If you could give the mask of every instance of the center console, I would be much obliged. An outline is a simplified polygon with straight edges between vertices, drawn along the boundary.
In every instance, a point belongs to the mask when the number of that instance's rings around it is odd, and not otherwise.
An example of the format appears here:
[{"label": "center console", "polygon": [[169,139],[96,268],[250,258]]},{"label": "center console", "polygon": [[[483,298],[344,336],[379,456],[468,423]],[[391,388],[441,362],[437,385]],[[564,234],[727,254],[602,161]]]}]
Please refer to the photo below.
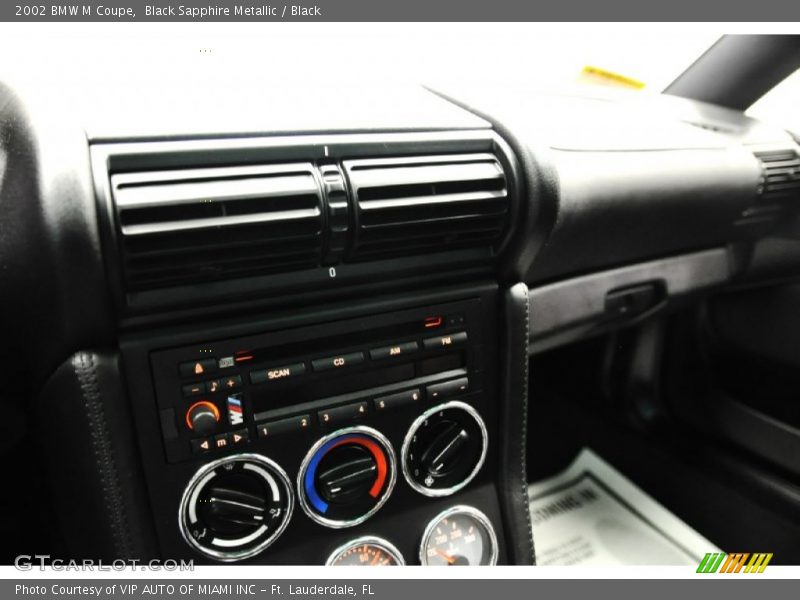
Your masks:
[{"label": "center console", "polygon": [[[339,310],[321,311],[302,326],[293,326],[292,319],[272,318],[245,326],[224,325],[170,335],[168,339],[131,336],[122,346],[160,548],[164,555],[214,561],[325,565],[362,537],[379,540],[374,545],[354,544],[359,560],[381,560],[391,555],[409,565],[457,554],[458,560],[507,561],[496,473],[503,436],[499,428],[498,307],[496,286],[488,284],[441,294],[442,302],[422,305],[406,299],[381,303],[384,308],[345,318]],[[459,519],[479,519],[479,529],[469,521],[452,520],[453,539],[435,540],[425,529],[457,507]],[[152,379],[152,388],[135,382]]]}]

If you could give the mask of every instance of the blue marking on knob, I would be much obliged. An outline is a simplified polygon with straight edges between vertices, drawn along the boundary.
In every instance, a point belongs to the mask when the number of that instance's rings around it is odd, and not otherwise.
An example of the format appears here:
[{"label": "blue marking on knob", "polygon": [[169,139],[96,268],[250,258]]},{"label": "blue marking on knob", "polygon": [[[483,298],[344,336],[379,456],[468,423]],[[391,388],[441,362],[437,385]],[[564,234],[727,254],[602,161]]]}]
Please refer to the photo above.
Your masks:
[{"label": "blue marking on knob", "polygon": [[354,435],[347,435],[340,437],[334,438],[319,448],[310,461],[305,473],[304,482],[304,487],[308,500],[319,513],[325,514],[329,508],[329,504],[322,499],[318,493],[314,484],[314,480],[319,463],[325,455],[333,446],[338,445],[351,440],[356,441],[364,439],[364,436]]}]

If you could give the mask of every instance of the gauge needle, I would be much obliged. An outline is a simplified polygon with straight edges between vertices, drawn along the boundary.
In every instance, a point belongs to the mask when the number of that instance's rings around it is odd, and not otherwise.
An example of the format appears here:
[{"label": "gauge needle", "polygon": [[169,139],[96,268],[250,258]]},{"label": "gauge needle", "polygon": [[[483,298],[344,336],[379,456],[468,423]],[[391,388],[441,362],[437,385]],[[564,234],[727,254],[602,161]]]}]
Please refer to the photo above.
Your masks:
[{"label": "gauge needle", "polygon": [[371,560],[370,566],[374,566],[377,565],[381,557],[378,553],[372,561]]},{"label": "gauge needle", "polygon": [[436,549],[436,553],[443,557],[448,563],[449,565],[453,565],[455,562],[455,558],[449,555],[443,551],[439,549]]}]

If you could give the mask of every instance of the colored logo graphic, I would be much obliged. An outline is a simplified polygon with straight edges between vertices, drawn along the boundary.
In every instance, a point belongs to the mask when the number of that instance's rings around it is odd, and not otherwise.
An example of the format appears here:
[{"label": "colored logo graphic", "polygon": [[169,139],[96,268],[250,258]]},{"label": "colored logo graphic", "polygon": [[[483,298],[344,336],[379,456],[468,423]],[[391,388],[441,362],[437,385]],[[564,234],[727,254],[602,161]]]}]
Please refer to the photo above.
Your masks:
[{"label": "colored logo graphic", "polygon": [[243,414],[241,394],[231,394],[227,399],[228,418],[231,425],[239,425],[243,423]]},{"label": "colored logo graphic", "polygon": [[698,573],[763,573],[773,556],[773,553],[707,553],[701,561],[696,571]]}]

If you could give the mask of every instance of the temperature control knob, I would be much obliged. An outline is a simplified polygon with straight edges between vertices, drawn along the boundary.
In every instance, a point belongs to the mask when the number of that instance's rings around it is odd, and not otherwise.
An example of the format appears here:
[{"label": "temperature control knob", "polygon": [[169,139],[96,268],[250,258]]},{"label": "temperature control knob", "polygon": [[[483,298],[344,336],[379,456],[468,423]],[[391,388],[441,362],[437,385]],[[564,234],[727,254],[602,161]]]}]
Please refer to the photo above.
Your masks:
[{"label": "temperature control knob", "polygon": [[453,401],[429,409],[413,422],[405,438],[402,450],[402,465],[404,476],[409,484],[417,491],[427,496],[447,496],[463,488],[475,477],[485,460],[488,438],[485,423],[475,409],[463,402]]},{"label": "temperature control knob", "polygon": [[312,446],[302,463],[298,478],[298,492],[301,507],[308,516],[319,524],[334,528],[342,528],[357,525],[379,510],[389,497],[396,481],[395,456],[391,445],[384,436],[372,428],[359,426],[342,429],[325,436]]},{"label": "temperature control knob", "polygon": [[223,561],[233,561],[248,558],[264,550],[281,535],[290,520],[294,504],[294,498],[291,483],[283,469],[270,459],[256,454],[242,454],[213,461],[198,470],[185,489],[180,506],[179,521],[181,533],[188,544],[204,555]]}]

